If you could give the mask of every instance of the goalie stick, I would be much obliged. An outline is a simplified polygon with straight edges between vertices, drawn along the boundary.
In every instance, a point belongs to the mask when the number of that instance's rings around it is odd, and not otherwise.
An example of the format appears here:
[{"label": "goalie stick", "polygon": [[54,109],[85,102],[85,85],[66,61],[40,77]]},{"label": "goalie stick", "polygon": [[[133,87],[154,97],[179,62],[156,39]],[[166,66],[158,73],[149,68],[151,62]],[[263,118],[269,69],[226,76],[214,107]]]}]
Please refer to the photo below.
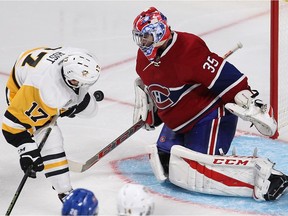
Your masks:
[{"label": "goalie stick", "polygon": [[[131,136],[141,128],[142,128],[145,123],[144,121],[140,120],[138,122],[133,125],[122,134],[109,144],[106,146],[96,154],[89,159],[84,163],[80,163],[72,160],[68,160],[69,167],[70,171],[79,172],[83,172],[87,170],[96,163],[103,157],[114,149],[128,138]],[[240,41],[235,47],[227,52],[223,57],[225,59],[227,58],[239,49],[243,47],[242,43]]]},{"label": "goalie stick", "polygon": [[109,144],[102,149],[83,164],[70,160],[68,160],[69,168],[71,171],[78,172],[83,172],[87,170],[96,163],[103,157],[110,152],[127,139],[131,136],[141,128],[142,128],[145,123],[144,121],[140,120],[132,126],[123,133]]},{"label": "goalie stick", "polygon": [[[6,212],[5,216],[6,216],[10,215],[19,196],[25,184],[33,167],[31,164],[25,173],[18,187],[10,204]],[[39,151],[40,149],[40,152],[44,145],[52,130],[52,126],[54,126],[56,122],[57,118],[57,116],[54,116],[51,121],[48,128],[47,128],[45,133],[38,147]]]},{"label": "goalie stick", "polygon": [[236,45],[238,46],[236,46],[232,49],[227,52],[223,57],[225,60],[227,58],[234,53],[234,52],[243,47],[242,43],[240,42]]}]

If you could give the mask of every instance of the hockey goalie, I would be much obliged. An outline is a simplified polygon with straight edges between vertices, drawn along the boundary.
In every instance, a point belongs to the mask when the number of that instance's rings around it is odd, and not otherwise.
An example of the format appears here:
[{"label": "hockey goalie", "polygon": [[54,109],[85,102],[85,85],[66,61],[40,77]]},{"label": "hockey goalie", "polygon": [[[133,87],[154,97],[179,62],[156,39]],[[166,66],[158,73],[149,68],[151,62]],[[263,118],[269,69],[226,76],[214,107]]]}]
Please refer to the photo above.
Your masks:
[{"label": "hockey goalie", "polygon": [[[179,140],[178,144],[171,146],[170,154],[165,153],[155,145],[149,145],[147,148],[149,156],[149,161],[155,176],[160,183],[167,180],[176,185],[191,191],[216,195],[233,196],[252,197],[258,201],[264,200],[268,201],[278,199],[284,192],[288,185],[288,177],[280,171],[274,169],[274,163],[268,159],[259,157],[254,153],[252,156],[224,155],[222,149],[219,149],[219,154],[211,155],[195,151],[183,146],[177,136],[181,136],[174,133],[173,140]],[[267,110],[267,105],[262,104],[261,109],[253,97],[252,92],[244,90],[238,93],[235,98],[236,103],[227,103],[225,107],[233,113],[245,120],[251,121],[262,135],[273,135],[277,129],[275,120],[268,114],[272,110]],[[141,88],[145,88],[139,78],[135,81],[136,97],[136,102],[134,116],[135,122],[138,116],[146,118],[146,122],[151,122],[145,125],[146,130],[152,130],[151,121],[155,122],[161,122],[155,113],[156,108],[149,95]],[[171,137],[160,136],[158,142],[168,141]],[[200,136],[199,143],[203,139]],[[143,111],[144,115],[140,114]]]},{"label": "hockey goalie", "polygon": [[132,33],[134,41],[139,48],[137,53],[136,70],[138,77],[135,81],[135,104],[133,121],[137,123],[141,118],[145,123],[144,129],[152,130],[163,122],[163,126],[156,144],[148,146],[149,159],[152,169],[157,179],[162,182],[168,179],[171,183],[188,190],[202,193],[218,195],[252,197],[256,200],[270,201],[278,199],[285,191],[288,185],[288,177],[274,168],[274,163],[268,159],[259,157],[255,154],[248,156],[227,155],[236,131],[238,118],[251,122],[261,134],[270,137],[277,132],[277,124],[273,116],[273,110],[271,106],[263,102],[258,98],[258,92],[251,90],[247,77],[232,64],[222,57],[210,51],[205,42],[199,37],[193,34],[172,30],[167,21],[167,17],[154,7],[150,7],[139,14],[134,20]]}]

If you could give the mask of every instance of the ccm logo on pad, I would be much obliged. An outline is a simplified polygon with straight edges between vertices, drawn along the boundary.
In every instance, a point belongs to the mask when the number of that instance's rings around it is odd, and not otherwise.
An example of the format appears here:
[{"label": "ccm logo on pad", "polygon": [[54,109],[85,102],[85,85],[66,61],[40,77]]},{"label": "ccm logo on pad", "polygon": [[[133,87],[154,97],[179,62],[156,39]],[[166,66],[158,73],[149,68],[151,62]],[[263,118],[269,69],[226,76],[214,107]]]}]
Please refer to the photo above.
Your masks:
[{"label": "ccm logo on pad", "polygon": [[235,159],[221,159],[223,158],[219,159],[221,158],[217,159],[218,158],[214,159],[213,164],[219,164],[234,165],[241,165],[246,166],[249,162],[249,160]]}]

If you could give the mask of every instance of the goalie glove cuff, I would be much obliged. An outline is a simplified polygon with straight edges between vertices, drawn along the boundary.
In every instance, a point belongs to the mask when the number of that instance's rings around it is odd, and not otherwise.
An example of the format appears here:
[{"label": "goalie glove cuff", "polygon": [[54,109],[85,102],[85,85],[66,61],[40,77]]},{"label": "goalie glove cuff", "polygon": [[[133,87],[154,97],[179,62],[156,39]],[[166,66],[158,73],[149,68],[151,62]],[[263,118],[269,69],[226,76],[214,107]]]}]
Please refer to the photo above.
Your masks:
[{"label": "goalie glove cuff", "polygon": [[28,152],[34,151],[34,150],[38,149],[38,147],[36,143],[34,142],[32,143],[25,143],[19,146],[17,149],[20,156]]}]

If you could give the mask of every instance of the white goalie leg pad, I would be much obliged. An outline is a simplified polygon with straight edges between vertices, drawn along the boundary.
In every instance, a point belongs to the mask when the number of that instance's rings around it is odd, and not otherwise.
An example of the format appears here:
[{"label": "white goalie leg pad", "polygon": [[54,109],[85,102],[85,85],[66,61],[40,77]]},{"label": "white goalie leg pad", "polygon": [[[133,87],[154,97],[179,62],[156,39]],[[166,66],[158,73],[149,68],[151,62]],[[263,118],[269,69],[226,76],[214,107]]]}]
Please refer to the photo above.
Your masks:
[{"label": "white goalie leg pad", "polygon": [[171,183],[188,190],[203,193],[217,195],[233,196],[252,197],[253,194],[255,174],[254,164],[253,158],[248,157],[230,156],[216,156],[199,153],[178,145],[172,146],[169,167],[169,179]]},{"label": "white goalie leg pad", "polygon": [[255,185],[254,189],[253,198],[258,201],[265,201],[264,195],[267,194],[270,185],[270,181],[267,179],[270,177],[274,164],[270,161],[268,159],[258,158],[259,159],[255,159],[255,169],[256,167],[255,174]]},{"label": "white goalie leg pad", "polygon": [[162,165],[158,154],[158,150],[156,144],[151,145],[147,146],[147,151],[149,155],[149,162],[153,172],[157,180],[162,183],[163,182],[164,182],[167,178],[164,173],[164,170]]},{"label": "white goalie leg pad", "polygon": [[249,121],[254,124],[257,130],[262,134],[266,136],[273,136],[275,133],[277,129],[277,124],[273,116],[273,111],[272,107],[268,104],[265,104],[260,107],[256,105],[256,100],[253,98],[251,98],[252,94],[251,92],[247,90],[242,90],[244,91],[240,91],[235,97],[235,100],[236,104],[234,103],[226,103],[225,108],[235,115],[246,121]]},{"label": "white goalie leg pad", "polygon": [[288,180],[286,175],[279,171],[274,169],[274,163],[267,159],[261,158],[257,158],[255,163],[256,172],[255,181],[255,186],[253,196],[254,199],[258,201],[265,201],[275,200],[282,196],[285,192],[287,189],[287,184]]}]

